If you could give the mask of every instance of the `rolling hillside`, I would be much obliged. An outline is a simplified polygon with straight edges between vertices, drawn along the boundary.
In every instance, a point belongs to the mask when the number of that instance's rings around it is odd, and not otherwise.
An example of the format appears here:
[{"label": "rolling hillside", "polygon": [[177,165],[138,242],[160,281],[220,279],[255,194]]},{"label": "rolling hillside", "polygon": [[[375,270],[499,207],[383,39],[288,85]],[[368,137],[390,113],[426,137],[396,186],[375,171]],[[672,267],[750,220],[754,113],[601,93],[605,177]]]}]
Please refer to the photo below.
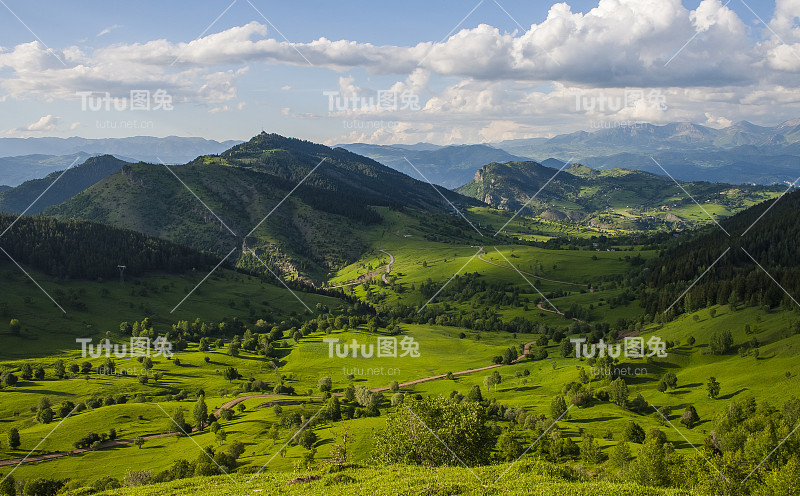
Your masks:
[{"label": "rolling hillside", "polygon": [[[515,211],[527,203],[529,198],[542,188],[541,192],[530,204],[526,215],[532,214],[546,220],[574,222],[606,229],[646,230],[679,228],[709,222],[708,218],[686,194],[669,178],[640,171],[621,169],[598,171],[576,164],[569,165],[558,175],[558,169],[541,165],[535,162],[512,162],[504,164],[493,163],[485,166],[476,173],[472,181],[456,191],[477,199],[492,207]],[[786,188],[779,186],[736,186],[698,182],[681,184],[684,188],[709,211],[718,216],[728,216],[762,200],[776,196]]]},{"label": "rolling hillside", "polygon": [[[439,225],[440,232],[447,232],[452,224],[452,239],[469,240],[471,235],[454,218],[452,207],[443,198],[462,206],[478,205],[476,201],[441,188],[438,193],[427,183],[416,180],[367,158],[343,150],[263,132],[248,142],[238,145],[219,155],[202,156],[185,165],[172,167],[171,172],[162,165],[138,164],[129,165],[62,204],[46,210],[45,214],[62,219],[85,219],[131,229],[223,255],[232,251],[255,250],[259,257],[285,273],[320,281],[333,269],[355,260],[369,245],[370,236],[383,230],[381,208],[402,213],[413,221]],[[243,264],[259,264],[247,253]],[[194,195],[193,191],[222,221],[218,220]]]}]

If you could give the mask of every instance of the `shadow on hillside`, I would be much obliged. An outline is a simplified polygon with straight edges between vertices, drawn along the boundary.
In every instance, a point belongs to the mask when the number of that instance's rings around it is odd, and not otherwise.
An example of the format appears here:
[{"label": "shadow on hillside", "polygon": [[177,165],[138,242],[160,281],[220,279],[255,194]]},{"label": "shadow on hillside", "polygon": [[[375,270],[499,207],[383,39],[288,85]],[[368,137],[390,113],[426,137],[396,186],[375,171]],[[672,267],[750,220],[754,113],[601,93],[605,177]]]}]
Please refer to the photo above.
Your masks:
[{"label": "shadow on hillside", "polygon": [[30,393],[43,395],[62,396],[69,396],[72,394],[66,392],[60,391],[46,390],[26,389],[22,389],[14,388],[12,391],[22,393]]},{"label": "shadow on hillside", "polygon": [[533,385],[535,386],[522,386],[507,390],[507,391],[514,390],[512,391],[522,392],[535,390],[540,388],[542,386],[537,386]]},{"label": "shadow on hillside", "polygon": [[721,396],[718,397],[718,399],[730,399],[740,394],[741,393],[750,390],[747,388],[742,388],[737,391]]},{"label": "shadow on hillside", "polygon": [[604,417],[597,417],[585,419],[570,419],[569,422],[572,423],[582,423],[603,422],[617,420],[621,419],[623,417],[615,416],[608,416]]},{"label": "shadow on hillside", "polygon": [[686,384],[678,386],[677,389],[695,388],[704,385],[701,383],[689,383],[691,384]]}]

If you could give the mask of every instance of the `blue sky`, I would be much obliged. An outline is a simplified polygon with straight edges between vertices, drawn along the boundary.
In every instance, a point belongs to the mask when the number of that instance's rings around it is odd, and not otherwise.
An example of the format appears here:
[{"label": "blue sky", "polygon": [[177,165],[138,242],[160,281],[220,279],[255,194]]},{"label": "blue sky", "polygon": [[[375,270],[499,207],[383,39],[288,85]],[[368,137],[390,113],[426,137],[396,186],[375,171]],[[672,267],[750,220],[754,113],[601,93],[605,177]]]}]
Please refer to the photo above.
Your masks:
[{"label": "blue sky", "polygon": [[[384,143],[463,143],[553,135],[612,123],[689,121],[719,127],[743,119],[769,125],[800,116],[797,87],[800,70],[800,1],[712,0],[574,0],[563,3],[501,0],[420,2],[269,2],[254,0],[200,2],[70,2],[31,2],[4,0],[0,8],[0,131],[5,136],[81,136],[95,138],[140,135],[201,136],[214,139],[246,139],[262,129],[330,144],[357,141]],[[149,91],[152,99],[159,89],[166,91],[173,108],[152,110],[88,110],[81,102],[98,102],[105,94],[129,101],[131,91]],[[394,99],[398,106],[376,105],[379,92]]]}]

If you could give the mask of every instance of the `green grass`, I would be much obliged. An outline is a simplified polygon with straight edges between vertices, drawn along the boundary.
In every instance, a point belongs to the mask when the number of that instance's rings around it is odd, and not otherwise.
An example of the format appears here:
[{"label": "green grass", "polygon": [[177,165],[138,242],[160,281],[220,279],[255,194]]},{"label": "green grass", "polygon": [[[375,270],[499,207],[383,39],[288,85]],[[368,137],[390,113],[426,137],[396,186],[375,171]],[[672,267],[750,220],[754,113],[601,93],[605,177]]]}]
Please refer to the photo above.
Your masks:
[{"label": "green grass", "polygon": [[[155,274],[144,277],[126,280],[123,287],[117,280],[97,282],[57,280],[33,271],[28,272],[66,310],[64,315],[19,269],[5,267],[0,270],[0,314],[6,325],[11,318],[19,319],[22,325],[21,336],[8,335],[5,328],[0,327],[4,344],[0,352],[0,361],[18,358],[53,356],[80,348],[75,338],[94,338],[97,343],[109,331],[116,336],[121,321],[141,321],[146,316],[150,317],[157,331],[163,333],[178,320],[191,320],[201,316],[203,320],[218,322],[234,316],[249,322],[270,314],[277,318],[307,313],[306,308],[286,289],[260,279],[220,268],[202,284],[172,313],[173,309],[207,274],[197,272],[181,276]],[[338,299],[301,292],[297,294],[312,310],[318,302],[334,308],[342,304]],[[71,295],[85,306],[81,308],[74,304]]]},{"label": "green grass", "polygon": [[644,487],[629,483],[621,484],[606,482],[584,482],[576,475],[546,463],[522,463],[512,466],[507,464],[473,470],[462,467],[425,468],[421,467],[391,466],[364,468],[356,466],[333,472],[324,468],[292,473],[277,473],[267,472],[254,477],[244,474],[230,478],[222,476],[208,478],[180,480],[161,485],[122,489],[102,494],[127,495],[193,494],[206,496],[217,495],[284,494],[298,495],[343,494],[374,496],[409,496],[443,494],[492,495],[496,494],[523,495],[535,494],[558,496],[669,496],[688,495],[685,491]]}]

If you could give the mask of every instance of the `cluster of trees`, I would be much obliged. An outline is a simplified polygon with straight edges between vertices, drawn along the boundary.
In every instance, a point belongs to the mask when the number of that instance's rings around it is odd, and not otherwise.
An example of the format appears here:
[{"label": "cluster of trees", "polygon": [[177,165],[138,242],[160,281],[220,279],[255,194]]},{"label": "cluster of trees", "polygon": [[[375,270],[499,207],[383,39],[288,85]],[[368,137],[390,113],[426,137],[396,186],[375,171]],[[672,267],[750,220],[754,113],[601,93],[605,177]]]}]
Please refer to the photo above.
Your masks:
[{"label": "cluster of trees", "polygon": [[118,277],[117,264],[127,265],[126,274],[138,275],[148,271],[161,271],[171,273],[182,273],[194,268],[200,270],[212,267],[216,264],[215,259],[209,255],[184,246],[136,232],[85,221],[59,221],[52,218],[40,216],[25,216],[18,219],[16,215],[0,214],[0,231],[4,231],[12,222],[17,222],[3,237],[4,249],[22,265],[29,266],[53,276],[62,278],[95,280]]},{"label": "cluster of trees", "polygon": [[[800,294],[800,267],[796,263],[796,251],[792,242],[800,233],[800,220],[796,214],[800,206],[800,193],[792,192],[776,203],[765,202],[720,222],[729,233],[743,233],[753,226],[742,239],[742,248],[733,248],[714,265],[714,270],[707,273],[673,309],[673,315],[715,305],[728,305],[735,310],[738,305],[775,307],[781,305],[789,309],[794,305],[790,298],[750,257],[748,253],[790,294]],[[690,240],[681,240],[648,264],[644,283],[649,289],[643,302],[647,313],[654,315],[667,309],[700,274],[721,256],[729,241],[725,233],[715,227],[705,234]]]}]

